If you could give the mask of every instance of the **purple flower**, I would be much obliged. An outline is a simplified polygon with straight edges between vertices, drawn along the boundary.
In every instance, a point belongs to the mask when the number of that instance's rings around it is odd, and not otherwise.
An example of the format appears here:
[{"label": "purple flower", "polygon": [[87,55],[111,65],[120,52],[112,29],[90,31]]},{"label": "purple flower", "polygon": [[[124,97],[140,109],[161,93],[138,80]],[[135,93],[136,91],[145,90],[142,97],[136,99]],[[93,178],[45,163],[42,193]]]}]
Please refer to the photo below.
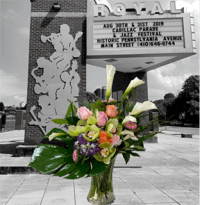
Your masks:
[{"label": "purple flower", "polygon": [[88,141],[80,134],[79,135],[77,138],[80,145],[83,144],[87,144]]},{"label": "purple flower", "polygon": [[89,156],[90,155],[95,155],[98,151],[99,153],[100,148],[99,147],[99,143],[95,142],[90,142],[86,140],[83,136],[83,135],[80,134],[77,138],[77,139],[76,143],[75,141],[73,146],[74,150],[78,150],[81,155],[85,155]]}]

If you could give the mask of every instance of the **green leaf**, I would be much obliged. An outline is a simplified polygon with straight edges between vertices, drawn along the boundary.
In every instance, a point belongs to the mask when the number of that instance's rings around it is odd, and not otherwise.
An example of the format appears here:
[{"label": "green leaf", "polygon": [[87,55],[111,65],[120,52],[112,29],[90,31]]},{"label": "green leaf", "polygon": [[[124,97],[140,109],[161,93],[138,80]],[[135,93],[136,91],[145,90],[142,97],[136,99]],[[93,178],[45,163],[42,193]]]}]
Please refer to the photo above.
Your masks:
[{"label": "green leaf", "polygon": [[106,105],[113,105],[117,106],[118,104],[119,103],[115,100],[111,102],[102,102]]},{"label": "green leaf", "polygon": [[98,100],[97,101],[91,104],[92,109],[95,113],[95,109],[97,109],[99,111],[105,111],[106,107],[105,109],[105,103]]},{"label": "green leaf", "polygon": [[87,122],[84,120],[79,120],[76,125],[77,126],[86,126]]},{"label": "green leaf", "polygon": [[123,152],[123,156],[126,163],[127,164],[130,158],[130,153],[126,153],[128,152],[124,153]]},{"label": "green leaf", "polygon": [[108,165],[102,162],[100,162],[94,159],[94,160],[91,161],[92,165],[92,168],[87,177],[91,177],[102,173],[103,172],[107,169]]},{"label": "green leaf", "polygon": [[50,132],[45,135],[43,139],[48,139],[49,136],[53,133],[66,133],[66,137],[68,134],[66,132],[61,129],[57,128],[53,128]]},{"label": "green leaf", "polygon": [[73,108],[77,114],[77,110],[78,110],[76,106],[73,104]]},{"label": "green leaf", "polygon": [[67,136],[69,137],[70,136],[70,138],[67,138],[64,136],[57,136],[54,138],[52,139],[55,140],[62,141],[66,143],[68,146],[68,151],[73,152],[73,143],[77,140],[75,138],[71,138],[71,137],[68,133]]},{"label": "green leaf", "polygon": [[86,100],[84,100],[84,106],[90,110],[91,110],[91,104]]},{"label": "green leaf", "polygon": [[141,137],[140,137],[138,141],[141,142],[142,142],[154,136],[159,133],[161,133],[161,131],[157,131],[159,132],[150,133],[145,135]]},{"label": "green leaf", "polygon": [[71,113],[72,111],[71,102],[68,108],[67,112],[65,116],[65,118],[72,116]]},{"label": "green leaf", "polygon": [[[74,102],[71,102],[68,108],[67,112],[65,116],[65,120],[66,119],[69,117],[75,117],[75,114],[77,112],[77,108],[76,107],[73,103]],[[75,109],[75,113],[74,112]]]},{"label": "green leaf", "polygon": [[69,123],[71,125],[75,125],[75,127],[77,123],[80,119],[79,118],[74,116],[75,117],[71,116],[73,117],[67,117],[66,119]]},{"label": "green leaf", "polygon": [[65,177],[67,179],[77,179],[83,177],[89,172],[90,168],[90,163],[88,160],[83,163],[84,164],[78,163],[76,164],[76,168],[71,172],[69,176]]},{"label": "green leaf", "polygon": [[68,161],[68,159],[72,157],[72,153],[67,152],[67,149],[64,148],[56,145],[48,144],[41,144],[39,145],[38,145],[36,149],[35,149],[29,164],[32,167],[38,170],[43,174],[49,174],[56,171]]},{"label": "green leaf", "polygon": [[99,106],[104,107],[105,106],[104,102],[102,102],[98,100],[95,102],[94,103],[94,104]]},{"label": "green leaf", "polygon": [[76,166],[75,162],[74,162],[72,158],[71,160],[69,160],[67,164],[55,174],[54,175],[54,176],[58,176],[61,177],[65,176],[74,170]]},{"label": "green leaf", "polygon": [[145,148],[141,146],[134,146],[133,150],[138,151],[145,151]]},{"label": "green leaf", "polygon": [[135,105],[131,105],[129,108],[129,112],[131,112],[133,110],[134,106]]},{"label": "green leaf", "polygon": [[131,155],[136,157],[140,157],[140,155],[136,153],[130,152],[132,151],[127,151],[127,153]]},{"label": "green leaf", "polygon": [[69,124],[69,122],[65,119],[53,119],[52,121],[57,124],[61,124],[59,125],[65,124]]},{"label": "green leaf", "polygon": [[[131,92],[131,96],[134,102],[136,94],[136,89],[134,87]],[[132,110],[131,109],[131,111],[132,111]]]},{"label": "green leaf", "polygon": [[73,108],[74,110],[73,106],[73,102],[70,103],[72,115],[73,118],[75,115],[74,111]]},{"label": "green leaf", "polygon": [[128,114],[129,110],[129,108],[128,104],[130,103],[126,103],[125,108],[125,109]]}]

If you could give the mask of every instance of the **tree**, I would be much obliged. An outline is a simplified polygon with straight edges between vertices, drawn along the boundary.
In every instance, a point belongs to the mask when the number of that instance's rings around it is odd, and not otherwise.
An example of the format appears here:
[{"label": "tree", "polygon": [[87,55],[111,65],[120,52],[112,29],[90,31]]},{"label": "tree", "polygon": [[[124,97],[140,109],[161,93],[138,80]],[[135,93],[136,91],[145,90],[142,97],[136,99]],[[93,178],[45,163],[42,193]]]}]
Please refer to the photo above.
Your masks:
[{"label": "tree", "polygon": [[164,122],[161,121],[170,121],[177,118],[177,114],[178,115],[175,108],[175,100],[176,98],[174,94],[172,93],[168,93],[164,95],[164,99],[162,99],[154,101],[154,102],[158,109],[159,113],[159,122],[160,124]]},{"label": "tree", "polygon": [[165,93],[164,100],[164,104],[166,108],[166,117],[171,120],[174,119],[178,118],[177,117],[177,114],[175,106],[175,100],[176,98],[174,94],[172,93],[167,93],[166,95]]},{"label": "tree", "polygon": [[0,111],[4,111],[4,109],[5,107],[3,102],[0,102]]},{"label": "tree", "polygon": [[165,100],[162,99],[154,101],[154,103],[158,109],[159,115],[164,116],[166,115],[166,107],[164,103],[164,101]]},{"label": "tree", "polygon": [[199,123],[199,76],[197,75],[191,75],[184,83],[182,87],[182,91],[179,93],[175,103],[176,104],[176,108],[179,113],[180,114],[185,115],[185,119],[188,121],[192,122],[194,124]]},{"label": "tree", "polygon": [[100,100],[100,98],[93,93],[89,92],[86,92],[86,97],[88,102],[89,101],[91,103],[95,102],[96,100]]},{"label": "tree", "polygon": [[166,116],[166,111],[167,113],[166,107],[164,103],[165,100],[163,99],[159,99],[161,100],[157,100],[153,102],[156,106],[158,109],[159,120],[159,124],[165,124]]},{"label": "tree", "polygon": [[164,98],[165,100],[170,99],[174,99],[175,97],[176,96],[172,93],[168,93],[166,94],[165,94]]}]

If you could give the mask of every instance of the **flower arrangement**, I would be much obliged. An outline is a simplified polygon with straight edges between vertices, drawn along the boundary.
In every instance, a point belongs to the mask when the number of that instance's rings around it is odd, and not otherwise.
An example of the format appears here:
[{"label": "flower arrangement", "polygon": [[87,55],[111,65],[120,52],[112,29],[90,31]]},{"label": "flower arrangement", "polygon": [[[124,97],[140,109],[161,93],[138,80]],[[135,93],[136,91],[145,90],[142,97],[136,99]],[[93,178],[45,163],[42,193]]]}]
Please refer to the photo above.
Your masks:
[{"label": "flower arrangement", "polygon": [[[144,84],[145,82],[136,78],[132,80],[122,96],[120,104],[114,99],[110,98],[111,94],[115,68],[111,65],[107,65],[107,80],[106,101],[97,101],[93,103],[89,103],[88,101],[84,100],[84,106],[77,109],[72,101],[66,113],[65,119],[53,119],[54,123],[66,126],[68,128],[68,132],[66,132],[61,129],[55,128],[44,137],[43,143],[37,146],[34,152],[29,165],[38,170],[44,174],[51,174],[68,179],[77,179],[85,176],[90,177],[97,176],[105,172],[110,164],[112,159],[116,157],[118,154],[122,154],[127,164],[131,156],[139,157],[138,151],[146,151],[143,145],[143,141],[154,136],[159,132],[150,133],[148,132],[144,133],[152,123],[152,121],[146,125],[140,125],[141,118],[144,117],[143,112],[152,109],[157,109],[155,105],[151,102],[147,101],[143,103],[136,103],[135,105],[130,101],[129,96],[132,91],[132,97],[134,97],[135,92],[135,88],[140,85]],[[121,110],[124,105],[127,115]]]}]

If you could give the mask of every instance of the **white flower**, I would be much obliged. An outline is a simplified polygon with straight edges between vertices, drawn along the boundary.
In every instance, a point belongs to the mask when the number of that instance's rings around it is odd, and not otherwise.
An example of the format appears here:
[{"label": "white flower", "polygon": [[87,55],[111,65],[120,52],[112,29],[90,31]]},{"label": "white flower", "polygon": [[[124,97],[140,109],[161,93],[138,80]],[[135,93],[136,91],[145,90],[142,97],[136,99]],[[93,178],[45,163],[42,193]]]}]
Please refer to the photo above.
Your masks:
[{"label": "white flower", "polygon": [[137,115],[141,113],[142,112],[153,109],[157,109],[157,108],[154,103],[153,103],[149,101],[146,101],[142,103],[137,102],[133,109],[129,114],[132,115]]},{"label": "white flower", "polygon": [[115,67],[114,67],[111,65],[106,65],[107,71],[107,83],[106,96],[107,102],[110,96],[111,96],[112,88],[113,81],[115,73],[115,69],[116,71]]},{"label": "white flower", "polygon": [[140,85],[145,83],[145,82],[141,80],[136,77],[136,78],[133,79],[129,84],[127,88],[124,93],[124,97],[130,93],[132,89]]},{"label": "white flower", "polygon": [[124,141],[131,138],[133,140],[138,141],[138,139],[134,134],[132,131],[125,130],[120,133],[123,135],[127,135],[124,137]]},{"label": "white flower", "polygon": [[122,124],[123,125],[127,123],[129,121],[136,123],[137,121],[135,117],[131,116],[126,116],[123,121]]},{"label": "white flower", "polygon": [[82,143],[81,148],[85,149],[87,147],[85,146],[87,145],[83,144]]},{"label": "white flower", "polygon": [[90,147],[92,148],[95,148],[95,145],[93,144],[92,143]]}]

